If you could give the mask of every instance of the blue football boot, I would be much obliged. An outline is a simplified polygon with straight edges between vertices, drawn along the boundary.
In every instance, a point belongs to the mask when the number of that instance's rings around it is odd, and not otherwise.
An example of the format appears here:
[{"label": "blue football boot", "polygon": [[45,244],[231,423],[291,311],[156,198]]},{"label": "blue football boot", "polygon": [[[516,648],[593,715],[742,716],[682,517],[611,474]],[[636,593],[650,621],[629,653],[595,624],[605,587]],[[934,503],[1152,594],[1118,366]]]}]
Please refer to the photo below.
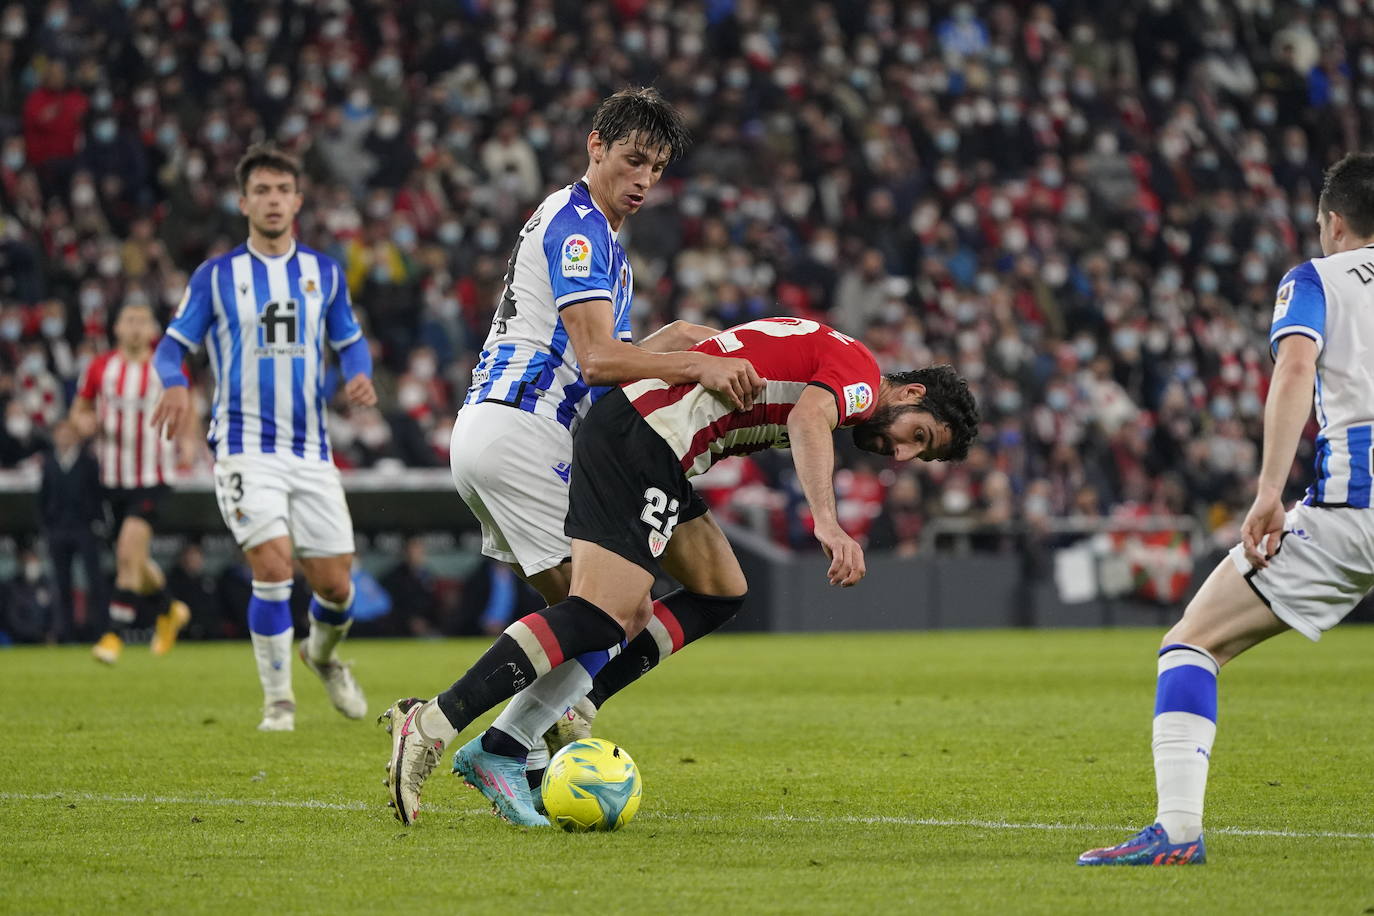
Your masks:
[{"label": "blue football boot", "polygon": [[1089,850],[1078,856],[1077,864],[1084,866],[1111,865],[1200,865],[1206,863],[1206,853],[1202,835],[1192,843],[1171,844],[1163,827],[1156,822],[1128,840],[1116,846]]},{"label": "blue football boot", "polygon": [[549,826],[549,820],[535,810],[526,776],[525,762],[517,758],[493,754],[484,750],[479,735],[460,748],[453,757],[453,773],[462,775],[468,785],[476,789],[492,802],[498,814],[517,826]]}]

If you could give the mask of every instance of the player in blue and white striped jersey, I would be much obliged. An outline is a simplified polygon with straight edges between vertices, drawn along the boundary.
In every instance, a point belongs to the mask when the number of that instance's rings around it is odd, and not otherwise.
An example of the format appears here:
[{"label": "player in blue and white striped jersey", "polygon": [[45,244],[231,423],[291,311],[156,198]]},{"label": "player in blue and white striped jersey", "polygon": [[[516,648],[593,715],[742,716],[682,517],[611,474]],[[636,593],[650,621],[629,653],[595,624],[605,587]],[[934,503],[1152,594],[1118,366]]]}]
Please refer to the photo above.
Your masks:
[{"label": "player in blue and white striped jersey", "polygon": [[338,352],[347,396],[355,405],[375,405],[369,349],[351,309],[343,272],[334,260],[295,242],[291,228],[302,201],[297,163],[271,146],[252,147],[237,167],[242,210],[249,223],[248,242],[199,266],[154,358],[165,389],[151,422],[173,436],[189,414],[189,398],[181,366],[185,355],[205,343],[215,384],[208,438],[215,454],[214,487],[223,518],[248,559],[254,577],[248,620],[266,702],[261,730],[290,730],[295,726],[290,657],[293,633],[289,604],[293,547],[313,589],[310,635],[300,646],[301,658],[324,682],[333,704],[350,719],[365,716],[366,702],[349,669],[337,659],[336,648],[351,623],[353,538],[351,521],[338,471],[332,463],[325,417],[325,343]]},{"label": "player in blue and white striped jersey", "polygon": [[[1156,822],[1120,845],[1087,851],[1078,859],[1081,865],[1150,865],[1201,864],[1207,859],[1202,836],[1203,800],[1216,727],[1217,676],[1222,665],[1255,645],[1290,628],[1313,640],[1342,620],[1374,587],[1374,512],[1371,508],[1374,414],[1374,153],[1350,154],[1328,169],[1318,203],[1317,219],[1323,255],[1289,271],[1279,286],[1269,338],[1275,367],[1265,409],[1263,458],[1254,502],[1242,525],[1242,541],[1208,578],[1175,627],[1165,636],[1159,656],[1153,744],[1158,800]],[[1282,498],[1302,432],[1314,407],[1321,429],[1317,439],[1316,480],[1302,501],[1285,512]]]},{"label": "player in blue and white striped jersey", "polygon": [[[495,318],[452,433],[451,464],[456,488],[483,527],[483,554],[510,564],[552,606],[567,598],[570,582],[570,541],[564,532],[572,457],[572,432],[602,387],[651,377],[675,383],[699,382],[737,408],[749,408],[763,384],[747,361],[682,351],[715,333],[713,329],[677,321],[636,345],[629,343],[633,276],[618,235],[625,220],[639,209],[671,160],[683,152],[688,139],[680,114],[653,89],[624,89],[605,99],[596,112],[587,141],[588,165],[583,179],[548,196],[526,223],[515,242]],[[418,787],[434,764],[429,753],[435,742],[416,743],[415,729],[443,744],[452,730],[434,703],[425,704],[424,722],[412,723],[405,700],[392,706],[393,757],[387,778],[397,816],[406,824],[418,810]],[[505,752],[502,765],[510,771],[491,785],[515,786],[521,810],[537,823],[525,785],[526,750],[544,745],[519,730],[524,717],[517,702],[497,724],[514,732],[489,731],[487,741]],[[582,696],[608,655],[604,652],[564,666],[580,679]],[[530,758],[530,779],[536,781],[543,765]],[[595,608],[587,616],[589,626],[605,625]],[[640,628],[653,613],[646,601]]]}]

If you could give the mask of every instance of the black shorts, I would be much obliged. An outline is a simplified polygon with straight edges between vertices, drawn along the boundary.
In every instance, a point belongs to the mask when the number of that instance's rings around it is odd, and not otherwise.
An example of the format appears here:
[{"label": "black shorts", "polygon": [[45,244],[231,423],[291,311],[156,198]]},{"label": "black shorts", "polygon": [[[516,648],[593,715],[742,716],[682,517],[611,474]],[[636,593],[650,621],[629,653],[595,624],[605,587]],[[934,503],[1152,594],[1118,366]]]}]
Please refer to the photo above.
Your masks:
[{"label": "black shorts", "polygon": [[621,556],[657,576],[662,572],[657,559],[664,551],[676,525],[701,517],[709,508],[686,478],[678,460],[664,439],[646,423],[618,387],[607,393],[593,406],[575,435],[565,534],[571,538],[593,542]]},{"label": "black shorts", "polygon": [[125,519],[129,517],[142,518],[151,525],[155,526],[160,517],[164,502],[171,488],[165,484],[150,487],[134,488],[106,488],[103,494],[112,519],[111,537],[117,537]]}]

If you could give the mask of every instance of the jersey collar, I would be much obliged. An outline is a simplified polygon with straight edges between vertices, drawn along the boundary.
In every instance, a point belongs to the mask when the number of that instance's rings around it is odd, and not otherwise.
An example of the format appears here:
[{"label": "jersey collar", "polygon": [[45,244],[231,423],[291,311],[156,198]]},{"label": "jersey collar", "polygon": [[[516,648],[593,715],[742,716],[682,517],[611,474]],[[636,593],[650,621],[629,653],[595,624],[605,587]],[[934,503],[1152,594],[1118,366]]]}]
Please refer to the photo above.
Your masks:
[{"label": "jersey collar", "polygon": [[610,229],[609,219],[602,208],[598,205],[590,191],[589,183],[585,175],[574,183],[574,187],[580,189],[594,209],[606,219],[608,229],[613,239],[618,240],[618,230]]},{"label": "jersey collar", "polygon": [[293,236],[291,245],[287,252],[278,256],[268,255],[258,251],[252,246],[251,242],[245,242],[245,247],[249,253],[265,263],[269,263],[291,258],[296,254],[297,250],[296,242]]}]

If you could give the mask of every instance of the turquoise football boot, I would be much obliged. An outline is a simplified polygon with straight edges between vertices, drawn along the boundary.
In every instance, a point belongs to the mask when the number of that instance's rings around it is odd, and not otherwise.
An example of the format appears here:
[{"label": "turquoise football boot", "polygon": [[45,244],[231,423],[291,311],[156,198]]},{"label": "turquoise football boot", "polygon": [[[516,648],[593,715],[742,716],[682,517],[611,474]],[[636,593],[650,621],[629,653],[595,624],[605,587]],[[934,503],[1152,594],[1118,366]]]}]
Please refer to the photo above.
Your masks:
[{"label": "turquoise football boot", "polygon": [[453,772],[462,776],[467,784],[481,792],[491,802],[498,813],[513,825],[530,827],[550,826],[548,819],[536,811],[527,782],[525,764],[521,759],[489,753],[484,750],[479,735],[460,748],[453,757]]}]

